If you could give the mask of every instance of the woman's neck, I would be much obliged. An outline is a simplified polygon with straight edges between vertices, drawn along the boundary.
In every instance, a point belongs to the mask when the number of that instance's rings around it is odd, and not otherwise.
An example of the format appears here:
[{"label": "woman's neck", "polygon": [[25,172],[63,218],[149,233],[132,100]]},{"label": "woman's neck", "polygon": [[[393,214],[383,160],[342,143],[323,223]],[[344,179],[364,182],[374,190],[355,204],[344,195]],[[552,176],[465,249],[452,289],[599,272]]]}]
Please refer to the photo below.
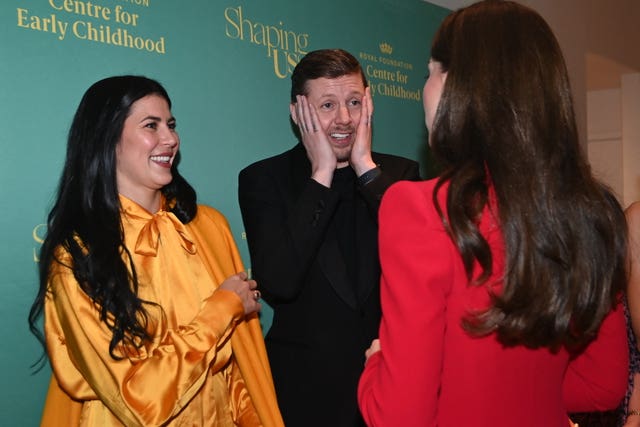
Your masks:
[{"label": "woman's neck", "polygon": [[161,207],[162,194],[158,189],[153,191],[139,191],[135,192],[123,191],[119,191],[122,195],[133,201],[142,207],[150,213],[153,214],[159,211]]}]

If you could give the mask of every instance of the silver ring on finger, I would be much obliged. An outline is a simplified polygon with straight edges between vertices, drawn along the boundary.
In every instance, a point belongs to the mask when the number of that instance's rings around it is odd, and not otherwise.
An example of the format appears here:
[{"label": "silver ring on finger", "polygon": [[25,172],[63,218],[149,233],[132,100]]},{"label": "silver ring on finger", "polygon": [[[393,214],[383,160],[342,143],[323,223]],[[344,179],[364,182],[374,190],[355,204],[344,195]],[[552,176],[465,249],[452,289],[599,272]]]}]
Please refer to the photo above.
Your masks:
[{"label": "silver ring on finger", "polygon": [[261,298],[261,293],[258,289],[254,290],[254,300],[257,301]]}]

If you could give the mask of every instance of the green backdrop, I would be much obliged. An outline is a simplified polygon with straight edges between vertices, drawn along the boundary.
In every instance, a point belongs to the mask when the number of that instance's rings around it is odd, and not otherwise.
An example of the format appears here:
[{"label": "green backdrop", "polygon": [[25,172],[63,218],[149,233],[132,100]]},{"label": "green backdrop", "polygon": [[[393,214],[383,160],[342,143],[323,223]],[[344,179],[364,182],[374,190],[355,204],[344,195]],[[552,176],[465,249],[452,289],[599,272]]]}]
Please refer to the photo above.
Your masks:
[{"label": "green backdrop", "polygon": [[[37,287],[37,252],[45,230],[44,224],[63,163],[67,130],[82,93],[96,80],[115,74],[143,74],[163,82],[172,98],[182,144],[181,171],[197,190],[200,202],[215,206],[227,216],[247,267],[250,263],[237,201],[237,172],[254,161],[283,151],[296,144],[288,119],[290,73],[301,55],[313,49],[336,47],[347,49],[360,59],[371,82],[375,108],[374,149],[421,160],[423,176],[430,176],[421,98],[431,37],[448,10],[417,0],[325,0],[321,3],[289,0],[193,0],[186,2],[163,0],[4,0],[0,8],[0,135],[0,227],[3,243],[0,247],[1,288],[0,309],[0,363],[3,385],[0,400],[0,426],[37,426],[50,373],[48,366],[34,375],[30,367],[43,351],[27,329],[27,314]],[[271,312],[266,306],[262,318],[265,329],[270,326]]]}]

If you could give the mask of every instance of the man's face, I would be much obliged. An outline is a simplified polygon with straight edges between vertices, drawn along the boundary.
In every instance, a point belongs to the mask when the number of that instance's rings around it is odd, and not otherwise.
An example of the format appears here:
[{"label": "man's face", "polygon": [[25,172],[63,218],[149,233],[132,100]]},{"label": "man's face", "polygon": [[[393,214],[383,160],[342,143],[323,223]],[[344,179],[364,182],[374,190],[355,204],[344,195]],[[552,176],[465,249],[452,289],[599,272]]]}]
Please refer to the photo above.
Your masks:
[{"label": "man's face", "polygon": [[338,161],[338,166],[344,165],[349,160],[353,144],[356,138],[356,130],[360,119],[362,108],[362,102],[365,92],[365,87],[360,73],[355,73],[331,79],[327,78],[310,79],[306,84],[308,104],[316,109],[320,123],[320,127],[326,134]]}]

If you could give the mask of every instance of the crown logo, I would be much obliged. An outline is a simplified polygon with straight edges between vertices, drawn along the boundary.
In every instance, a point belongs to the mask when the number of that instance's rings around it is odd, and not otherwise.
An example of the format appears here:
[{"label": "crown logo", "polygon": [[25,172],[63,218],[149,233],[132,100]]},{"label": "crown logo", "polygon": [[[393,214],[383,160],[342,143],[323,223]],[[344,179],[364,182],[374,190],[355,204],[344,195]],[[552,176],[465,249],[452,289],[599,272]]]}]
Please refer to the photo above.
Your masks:
[{"label": "crown logo", "polygon": [[381,52],[385,54],[389,54],[390,55],[393,51],[393,47],[389,44],[385,42],[384,42],[379,45],[379,47]]}]

